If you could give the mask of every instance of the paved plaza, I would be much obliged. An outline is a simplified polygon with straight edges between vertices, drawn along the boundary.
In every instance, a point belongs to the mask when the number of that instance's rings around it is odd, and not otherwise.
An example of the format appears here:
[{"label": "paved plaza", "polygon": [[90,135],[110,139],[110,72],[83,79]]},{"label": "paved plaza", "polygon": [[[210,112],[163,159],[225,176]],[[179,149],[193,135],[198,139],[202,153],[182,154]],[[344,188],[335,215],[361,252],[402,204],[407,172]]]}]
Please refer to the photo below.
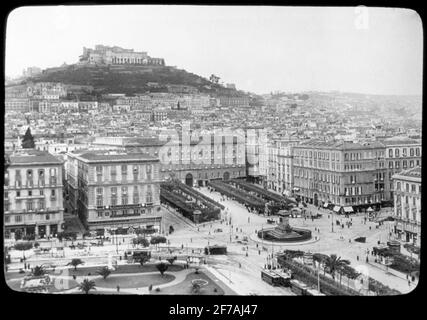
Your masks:
[{"label": "paved plaza", "polygon": [[[390,239],[391,226],[387,222],[377,228],[377,223],[365,220],[365,214],[353,215],[347,218],[341,215],[333,214],[330,210],[317,208],[308,204],[307,211],[313,214],[321,214],[322,218],[314,219],[301,217],[290,219],[290,226],[308,229],[312,232],[313,239],[300,243],[280,244],[264,241],[256,237],[256,231],[274,226],[267,223],[267,217],[249,212],[244,206],[235,201],[222,197],[220,193],[199,187],[200,192],[225,206],[220,221],[196,225],[169,207],[163,207],[160,213],[163,218],[163,229],[167,231],[171,224],[175,231],[167,237],[169,243],[161,245],[158,252],[154,251],[152,256],[159,257],[164,256],[171,252],[184,255],[203,254],[204,247],[208,245],[227,245],[227,255],[211,255],[206,257],[206,262],[203,266],[207,273],[223,286],[240,295],[293,295],[289,288],[274,287],[261,280],[260,274],[267,262],[270,255],[286,249],[308,251],[313,253],[334,254],[350,261],[352,266],[356,268],[360,266],[366,267],[371,277],[403,293],[409,292],[416,286],[413,282],[410,286],[404,274],[387,272],[379,265],[373,262],[374,258],[366,252],[374,247]],[[81,258],[87,266],[107,265],[110,258],[119,263],[126,263],[120,260],[125,250],[133,248],[131,244],[132,235],[126,235],[115,238],[114,243],[106,242],[102,247],[90,246],[82,250],[72,249],[65,247],[63,251],[44,255],[32,255],[30,249],[27,253],[27,262],[32,266],[53,263],[59,267],[66,265],[73,258]],[[17,270],[23,267],[23,263],[18,261],[22,253],[15,250],[12,255],[14,262],[9,265],[9,270]],[[57,243],[40,241],[41,247],[56,247],[59,243],[56,239]],[[147,289],[125,289],[129,293],[148,293]],[[366,236],[366,243],[355,242],[354,238]],[[335,223],[338,219],[344,228]],[[271,216],[268,218],[277,220],[277,217]],[[347,222],[352,222],[351,227],[347,226]],[[368,255],[369,263],[365,262]],[[113,291],[108,288],[104,291]],[[65,245],[70,244],[68,240]]]}]

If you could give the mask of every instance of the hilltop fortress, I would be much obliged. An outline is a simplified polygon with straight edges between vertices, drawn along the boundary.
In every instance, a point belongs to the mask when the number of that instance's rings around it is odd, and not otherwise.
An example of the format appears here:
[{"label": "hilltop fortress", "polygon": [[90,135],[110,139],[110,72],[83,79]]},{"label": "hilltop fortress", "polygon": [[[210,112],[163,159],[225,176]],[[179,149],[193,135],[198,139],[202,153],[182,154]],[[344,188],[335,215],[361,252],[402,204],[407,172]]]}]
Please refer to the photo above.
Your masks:
[{"label": "hilltop fortress", "polygon": [[80,64],[94,64],[117,65],[158,65],[165,66],[165,61],[161,58],[153,58],[148,56],[147,52],[136,52],[132,49],[126,49],[116,46],[112,47],[101,45],[96,45],[94,49],[83,47],[83,54],[79,58]]}]

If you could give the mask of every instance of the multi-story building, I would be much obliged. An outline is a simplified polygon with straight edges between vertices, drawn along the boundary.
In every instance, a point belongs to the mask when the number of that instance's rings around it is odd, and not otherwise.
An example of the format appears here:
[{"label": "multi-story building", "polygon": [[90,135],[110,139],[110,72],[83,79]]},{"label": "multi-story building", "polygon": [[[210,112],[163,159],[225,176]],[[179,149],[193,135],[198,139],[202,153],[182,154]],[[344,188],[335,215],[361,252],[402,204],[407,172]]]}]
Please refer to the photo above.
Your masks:
[{"label": "multi-story building", "polygon": [[62,161],[47,152],[38,151],[31,149],[25,149],[9,156],[10,164],[5,173],[4,196],[4,217],[6,237],[11,237],[13,232],[18,238],[24,235],[42,237],[56,234],[63,230],[63,206]]},{"label": "multi-story building", "polygon": [[318,205],[332,204],[341,208],[345,212],[365,210],[369,207],[379,207],[386,200],[384,188],[386,170],[384,156],[385,148],[381,143],[375,142],[363,144],[338,141],[309,140],[294,147],[294,160],[293,164],[294,178],[294,194],[304,201]]},{"label": "multi-story building", "polygon": [[299,140],[295,139],[281,139],[279,140],[273,140],[268,147],[268,162],[267,185],[268,188],[280,193],[284,193],[289,196],[292,192],[293,186],[293,147],[299,143]]},{"label": "multi-story building", "polygon": [[182,136],[170,140],[157,138],[137,138],[115,137],[96,137],[92,145],[116,147],[116,149],[125,150],[132,152],[144,152],[160,159],[160,179],[165,180],[171,177],[177,178],[191,186],[197,184],[200,186],[205,185],[207,181],[215,179],[224,179],[245,177],[245,144],[243,136],[237,135],[206,134],[199,137],[199,139]]},{"label": "multi-story building", "polygon": [[153,110],[151,114],[151,121],[158,122],[164,121],[168,119],[168,111],[166,110]]},{"label": "multi-story building", "polygon": [[224,107],[241,108],[249,108],[249,98],[245,96],[240,97],[232,96],[221,96],[219,97],[220,105]]},{"label": "multi-story building", "polygon": [[265,129],[261,126],[253,126],[245,128],[246,170],[246,174],[249,180],[258,183],[266,185],[267,170],[268,162],[268,153],[267,142],[268,144],[267,135]]},{"label": "multi-story building", "polygon": [[422,148],[420,140],[412,139],[405,137],[394,137],[385,139],[382,142],[386,148],[385,153],[387,173],[385,183],[385,189],[387,198],[393,201],[394,185],[392,179],[393,175],[402,171],[413,168],[417,166],[421,166],[421,160]]},{"label": "multi-story building", "polygon": [[161,216],[155,214],[160,210],[159,159],[142,153],[133,153],[113,151],[79,151],[75,153],[67,153],[66,169],[68,186],[67,195],[71,212],[78,215],[86,227],[90,230],[100,230],[122,228],[138,228],[152,226],[159,228],[161,224]]},{"label": "multi-story building", "polygon": [[65,85],[61,83],[57,82],[38,82],[36,83],[29,83],[27,90],[29,96],[35,99],[56,100],[67,96],[67,90]]},{"label": "multi-story building", "polygon": [[421,241],[421,167],[415,167],[393,175],[394,193],[395,193],[394,202],[395,232],[400,239],[414,244],[420,247]]},{"label": "multi-story building", "polygon": [[30,110],[30,99],[26,98],[6,98],[5,101],[5,111],[8,112],[15,112],[22,113],[29,112]]},{"label": "multi-story building", "polygon": [[23,70],[23,76],[26,77],[31,77],[36,76],[42,73],[42,69],[38,67],[27,67],[27,68]]}]

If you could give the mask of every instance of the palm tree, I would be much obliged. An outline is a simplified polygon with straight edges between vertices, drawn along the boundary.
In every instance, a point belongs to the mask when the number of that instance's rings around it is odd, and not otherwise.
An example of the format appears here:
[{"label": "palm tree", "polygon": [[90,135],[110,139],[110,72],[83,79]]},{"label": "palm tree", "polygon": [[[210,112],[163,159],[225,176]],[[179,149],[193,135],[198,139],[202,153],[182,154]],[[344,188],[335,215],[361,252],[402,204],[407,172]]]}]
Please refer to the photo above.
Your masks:
[{"label": "palm tree", "polygon": [[160,264],[159,262],[156,266],[156,267],[161,274],[162,278],[164,274],[164,272],[168,269],[168,265],[162,262]]},{"label": "palm tree", "polygon": [[46,272],[46,271],[43,266],[35,266],[32,271],[32,275],[35,277],[39,277],[44,275]]},{"label": "palm tree", "polygon": [[78,265],[83,264],[85,263],[80,259],[76,258],[75,259],[71,259],[73,260],[67,264],[67,266],[69,265],[73,266],[75,271],[76,271]]},{"label": "palm tree", "polygon": [[338,270],[338,273],[342,269],[344,265],[348,265],[351,263],[347,260],[344,260],[339,257],[335,254],[333,254],[326,258],[325,265],[329,270],[329,272],[334,280],[335,280],[335,274]]},{"label": "palm tree", "polygon": [[111,271],[107,268],[109,267],[103,267],[103,268],[97,271],[97,275],[98,274],[102,276],[104,280],[111,274]]},{"label": "palm tree", "polygon": [[96,290],[96,285],[94,281],[93,280],[85,279],[84,280],[84,281],[80,283],[78,288],[83,292],[86,294],[88,294],[90,290]]}]

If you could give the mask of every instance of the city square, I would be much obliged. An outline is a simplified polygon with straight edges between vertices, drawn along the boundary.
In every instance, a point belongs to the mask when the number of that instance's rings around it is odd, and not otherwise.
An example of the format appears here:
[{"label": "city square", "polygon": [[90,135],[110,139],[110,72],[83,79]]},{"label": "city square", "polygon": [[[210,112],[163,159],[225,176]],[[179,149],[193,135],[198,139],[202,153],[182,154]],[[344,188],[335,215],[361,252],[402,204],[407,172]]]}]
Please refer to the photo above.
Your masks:
[{"label": "city square", "polygon": [[[312,7],[117,6],[22,7],[10,14],[5,68],[4,211],[4,268],[7,287],[21,293],[113,295],[288,296],[396,296],[416,291],[420,278],[422,174],[422,22],[415,10],[359,7],[333,8]],[[93,18],[76,25],[70,22],[89,12]],[[52,40],[38,37],[47,30],[52,30]],[[28,52],[29,45],[40,48],[37,56]],[[403,35],[397,36],[384,26],[391,25]],[[102,37],[86,31],[102,29]],[[136,30],[155,30],[142,36]],[[377,50],[364,50],[375,43]],[[68,36],[57,30],[58,23]]]}]

